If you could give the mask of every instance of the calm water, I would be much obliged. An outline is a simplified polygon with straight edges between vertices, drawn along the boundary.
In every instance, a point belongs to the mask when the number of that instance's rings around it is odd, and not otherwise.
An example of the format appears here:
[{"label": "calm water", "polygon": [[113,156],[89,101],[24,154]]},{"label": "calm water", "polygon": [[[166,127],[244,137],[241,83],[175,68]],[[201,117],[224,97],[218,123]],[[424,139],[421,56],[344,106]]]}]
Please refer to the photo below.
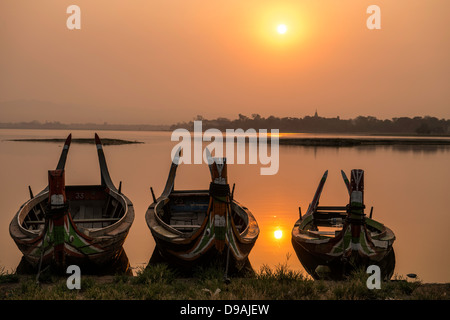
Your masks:
[{"label": "calm water", "polygon": [[[395,232],[397,239],[394,245],[397,261],[395,273],[404,276],[408,273],[416,273],[423,282],[450,282],[450,255],[447,247],[450,243],[450,200],[450,148],[428,147],[393,147],[323,148],[292,146],[280,146],[280,165],[278,174],[271,176],[260,176],[260,165],[229,165],[229,183],[236,183],[235,198],[251,210],[259,223],[261,233],[250,255],[251,264],[256,271],[264,264],[274,268],[277,264],[287,262],[291,269],[303,270],[291,245],[290,233],[293,225],[298,218],[298,206],[305,212],[324,170],[329,170],[328,179],[322,194],[321,205],[346,205],[348,196],[339,171],[343,169],[349,175],[351,168],[365,169],[365,199],[367,207],[374,207],[374,218],[390,227]],[[122,180],[122,190],[134,203],[136,217],[124,246],[132,268],[147,265],[155,244],[143,217],[152,198],[149,188],[153,187],[158,197],[164,187],[170,165],[170,153],[176,142],[170,141],[170,132],[129,132],[99,131],[100,138],[115,138],[141,141],[145,144],[104,147],[111,176],[116,185]],[[37,142],[13,142],[5,140],[21,138],[65,138],[69,132],[62,130],[0,130],[0,266],[8,270],[15,270],[22,256],[9,234],[9,223],[19,208],[29,197],[27,186],[31,186],[35,194],[42,190],[47,184],[47,170],[55,168],[61,151],[62,144]],[[72,144],[66,166],[66,184],[99,184],[100,176],[96,150],[94,145]],[[209,185],[209,173],[207,164],[199,165],[181,165],[177,172],[176,189],[207,189]],[[73,131],[73,138],[93,137],[94,131]],[[282,230],[282,238],[276,239],[274,235],[275,230]]]}]

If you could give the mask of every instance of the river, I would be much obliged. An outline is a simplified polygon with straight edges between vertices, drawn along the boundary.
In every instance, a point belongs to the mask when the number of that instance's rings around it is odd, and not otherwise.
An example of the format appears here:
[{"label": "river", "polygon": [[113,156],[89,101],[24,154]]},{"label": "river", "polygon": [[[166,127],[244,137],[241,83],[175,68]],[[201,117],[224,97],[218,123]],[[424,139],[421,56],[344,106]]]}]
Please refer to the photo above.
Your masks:
[{"label": "river", "polygon": [[[341,168],[349,175],[351,169],[363,169],[365,173],[365,202],[367,207],[373,207],[373,217],[392,229],[397,237],[394,246],[396,257],[395,275],[404,277],[409,273],[415,273],[424,282],[450,282],[450,255],[446,246],[450,244],[450,234],[447,229],[450,225],[450,147],[424,146],[329,147],[279,146],[279,169],[276,175],[260,175],[261,164],[229,164],[228,169],[229,184],[235,183],[235,199],[250,209],[256,218],[260,227],[260,235],[250,255],[250,261],[256,272],[264,265],[274,267],[284,262],[292,269],[304,272],[291,244],[291,230],[298,217],[298,206],[305,212],[315,192],[317,185],[325,170],[329,170],[328,178],[321,199],[321,205],[346,205],[348,200],[348,195],[340,173]],[[133,201],[136,217],[124,246],[131,265],[134,269],[146,266],[156,245],[143,217],[152,199],[149,187],[153,188],[157,197],[162,192],[169,171],[171,150],[177,144],[170,139],[171,132],[99,131],[100,137],[140,141],[144,144],[104,146],[105,153],[111,177],[116,185],[122,180],[122,192]],[[29,197],[28,185],[36,194],[47,186],[47,170],[55,168],[61,151],[62,143],[7,141],[12,139],[39,138],[65,138],[70,132],[66,130],[34,130],[0,129],[0,266],[5,270],[14,270],[20,262],[21,254],[9,234],[9,223],[19,208]],[[66,184],[99,184],[100,176],[96,149],[94,145],[72,143],[66,165]],[[184,164],[177,170],[176,189],[208,189],[210,180],[207,164]],[[72,131],[73,138],[93,138],[94,131]]]}]

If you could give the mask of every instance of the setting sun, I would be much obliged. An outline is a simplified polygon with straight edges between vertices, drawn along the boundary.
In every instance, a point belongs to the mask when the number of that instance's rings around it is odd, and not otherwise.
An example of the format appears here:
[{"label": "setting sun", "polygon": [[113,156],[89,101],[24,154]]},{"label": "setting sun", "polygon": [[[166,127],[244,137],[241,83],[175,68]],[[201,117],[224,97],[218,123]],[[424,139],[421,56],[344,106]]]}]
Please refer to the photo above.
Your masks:
[{"label": "setting sun", "polygon": [[285,24],[281,24],[277,26],[277,32],[280,34],[284,34],[286,33],[288,29],[286,25]]},{"label": "setting sun", "polygon": [[271,52],[288,54],[288,57],[294,57],[298,58],[297,53],[297,49],[305,50],[305,40],[310,37],[312,33],[312,29],[310,19],[305,13],[306,11],[302,5],[298,4],[277,4],[262,6],[253,14],[251,25],[251,37],[260,45],[264,46],[265,52],[270,54],[264,57],[272,58]]},{"label": "setting sun", "polygon": [[283,234],[282,235],[282,230],[276,230],[274,233],[274,237],[277,239],[281,239]]}]

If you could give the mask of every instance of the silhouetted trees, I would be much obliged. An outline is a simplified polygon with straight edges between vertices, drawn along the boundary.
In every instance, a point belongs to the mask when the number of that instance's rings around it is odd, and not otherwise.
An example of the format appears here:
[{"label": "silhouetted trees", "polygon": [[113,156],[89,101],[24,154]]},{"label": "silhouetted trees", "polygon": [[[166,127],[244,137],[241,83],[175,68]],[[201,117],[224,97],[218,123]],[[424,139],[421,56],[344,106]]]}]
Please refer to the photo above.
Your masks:
[{"label": "silhouetted trees", "polygon": [[252,114],[250,117],[239,113],[237,119],[230,119],[222,117],[210,120],[206,119],[201,115],[197,115],[192,121],[179,123],[172,125],[133,125],[104,123],[100,124],[89,123],[81,124],[66,124],[55,121],[42,123],[37,121],[14,123],[0,123],[0,128],[35,129],[60,129],[107,130],[152,131],[172,131],[178,128],[185,128],[192,131],[194,126],[193,121],[202,121],[202,129],[216,128],[224,132],[228,129],[236,129],[240,128],[246,130],[251,128],[256,130],[263,129],[278,129],[282,132],[295,132],[316,133],[367,134],[444,135],[450,135],[450,120],[427,116],[423,117],[403,117],[381,120],[371,116],[359,116],[353,119],[327,118],[316,115],[302,117],[304,118],[270,116],[265,118],[258,114]]},{"label": "silhouetted trees", "polygon": [[[282,132],[328,133],[350,133],[355,134],[360,133],[365,134],[369,133],[376,134],[407,134],[430,135],[446,135],[450,134],[450,120],[436,118],[431,116],[410,118],[404,117],[381,120],[371,116],[359,116],[353,119],[327,118],[316,116],[306,116],[302,118],[288,117],[278,118],[280,117],[270,116],[266,118],[262,117],[258,114],[253,114],[249,117],[240,113],[237,119],[220,118],[209,120],[197,115],[197,120],[202,119],[203,129],[215,128],[221,130],[241,128],[245,130],[252,128],[256,130],[263,129],[278,129]],[[189,130],[193,130],[193,121],[174,124],[170,127],[171,131],[177,128],[185,128]]]}]

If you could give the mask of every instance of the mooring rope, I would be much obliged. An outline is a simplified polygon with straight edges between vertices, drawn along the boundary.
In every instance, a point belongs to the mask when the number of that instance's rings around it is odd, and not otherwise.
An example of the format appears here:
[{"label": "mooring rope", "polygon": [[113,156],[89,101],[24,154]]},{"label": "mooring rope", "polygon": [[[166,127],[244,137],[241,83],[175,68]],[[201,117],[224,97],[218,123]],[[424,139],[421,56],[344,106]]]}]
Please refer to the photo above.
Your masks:
[{"label": "mooring rope", "polygon": [[230,279],[228,277],[228,270],[229,262],[230,248],[231,246],[229,242],[228,245],[227,255],[225,268],[224,281],[225,283],[229,283],[230,281]]},{"label": "mooring rope", "polygon": [[43,257],[45,249],[44,246],[46,233],[48,228],[48,220],[46,219],[43,231],[43,236],[41,248],[41,256],[40,256],[38,268],[38,272],[36,276],[36,283],[39,283],[39,279],[41,271]]}]

